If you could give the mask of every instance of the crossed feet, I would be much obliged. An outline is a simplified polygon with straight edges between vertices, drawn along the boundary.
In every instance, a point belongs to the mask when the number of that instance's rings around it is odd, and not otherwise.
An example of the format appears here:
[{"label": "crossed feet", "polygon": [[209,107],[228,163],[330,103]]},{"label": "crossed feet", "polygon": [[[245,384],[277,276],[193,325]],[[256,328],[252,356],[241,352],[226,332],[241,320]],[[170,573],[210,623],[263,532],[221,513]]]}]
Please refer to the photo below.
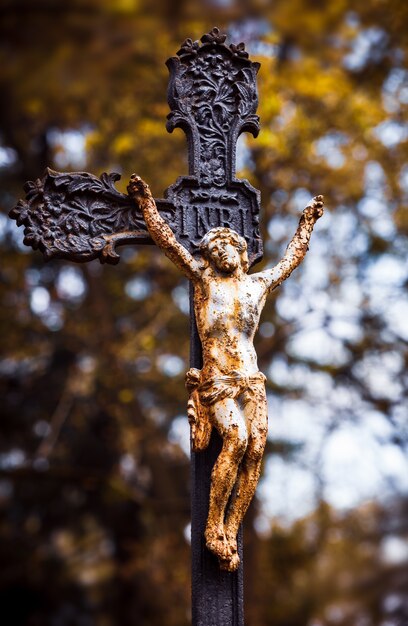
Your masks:
[{"label": "crossed feet", "polygon": [[206,528],[205,535],[206,545],[209,550],[219,558],[220,569],[231,572],[235,571],[239,568],[240,560],[237,549],[237,542],[235,537],[227,536],[223,527],[214,529]]}]

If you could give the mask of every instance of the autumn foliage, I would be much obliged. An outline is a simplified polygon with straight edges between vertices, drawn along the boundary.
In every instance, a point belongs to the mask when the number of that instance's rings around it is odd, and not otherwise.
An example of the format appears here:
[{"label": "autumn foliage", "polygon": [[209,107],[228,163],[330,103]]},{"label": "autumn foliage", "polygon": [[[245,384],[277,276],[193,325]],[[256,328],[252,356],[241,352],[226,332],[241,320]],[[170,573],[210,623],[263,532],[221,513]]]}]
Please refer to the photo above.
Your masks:
[{"label": "autumn foliage", "polygon": [[244,39],[252,59],[260,61],[259,89],[261,132],[257,139],[245,136],[238,149],[240,174],[261,190],[265,264],[278,261],[295,228],[300,211],[311,196],[323,193],[328,210],[314,234],[307,260],[265,308],[257,342],[260,369],[267,374],[271,428],[260,495],[249,512],[245,531],[246,623],[250,626],[401,626],[408,623],[407,577],[408,537],[407,479],[407,328],[408,140],[407,3],[402,0],[333,0],[329,3],[301,0],[226,2],[72,0],[68,2],[5,0],[0,8],[1,112],[0,145],[1,344],[0,497],[0,604],[7,626],[182,626],[189,623],[189,461],[185,450],[186,430],[184,377],[189,351],[188,286],[164,256],[152,247],[127,248],[118,267],[50,261],[24,247],[21,234],[6,214],[23,194],[22,184],[41,175],[46,164],[59,171],[122,172],[121,191],[133,171],[148,181],[156,198],[188,168],[183,132],[165,133],[167,60],[187,36],[196,39],[218,24],[235,44]]}]

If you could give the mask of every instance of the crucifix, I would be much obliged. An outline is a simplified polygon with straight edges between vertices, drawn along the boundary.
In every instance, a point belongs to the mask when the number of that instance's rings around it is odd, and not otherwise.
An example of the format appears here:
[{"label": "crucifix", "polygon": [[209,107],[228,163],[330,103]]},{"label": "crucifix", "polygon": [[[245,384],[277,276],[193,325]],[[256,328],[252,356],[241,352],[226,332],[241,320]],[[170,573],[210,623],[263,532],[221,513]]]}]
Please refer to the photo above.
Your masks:
[{"label": "crucifix", "polygon": [[186,376],[186,384],[189,394],[187,413],[191,428],[192,460],[192,602],[194,626],[243,626],[242,532],[241,523],[255,492],[267,435],[267,411],[264,376],[258,369],[253,340],[267,296],[286,279],[304,258],[314,225],[323,212],[322,196],[314,197],[303,211],[298,228],[281,261],[273,268],[249,274],[248,270],[262,258],[262,243],[259,232],[260,193],[246,181],[235,177],[236,142],[242,132],[249,131],[256,137],[259,131],[256,78],[260,65],[250,60],[243,44],[226,46],[224,34],[215,28],[198,42],[187,38],[176,55],[166,62],[170,72],[167,131],[180,127],[187,135],[189,151],[189,175],[181,177],[165,191],[164,199],[154,199],[147,184],[136,175],[131,176],[127,195],[117,192],[114,183],[121,177],[117,174],[102,174],[100,178],[86,172],[60,173],[47,169],[43,178],[25,185],[26,197],[12,209],[9,215],[24,227],[24,243],[41,250],[46,258],[66,258],[72,261],[85,262],[94,259],[113,264],[119,262],[118,245],[156,243],[191,282],[191,367]]}]

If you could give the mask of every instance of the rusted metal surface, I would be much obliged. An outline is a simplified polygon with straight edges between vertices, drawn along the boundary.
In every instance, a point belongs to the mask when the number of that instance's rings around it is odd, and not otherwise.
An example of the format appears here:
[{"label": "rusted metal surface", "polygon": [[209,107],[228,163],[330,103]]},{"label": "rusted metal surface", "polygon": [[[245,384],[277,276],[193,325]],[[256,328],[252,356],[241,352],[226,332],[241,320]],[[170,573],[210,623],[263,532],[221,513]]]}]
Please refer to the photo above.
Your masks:
[{"label": "rusted metal surface", "polygon": [[303,260],[314,225],[323,213],[323,196],[314,197],[303,211],[298,228],[281,261],[274,267],[258,273],[248,274],[249,265],[246,240],[230,228],[222,227],[212,229],[203,237],[199,246],[201,255],[196,259],[178,242],[171,229],[161,217],[148,187],[138,176],[133,175],[127,190],[142,211],[148,229],[153,239],[166,255],[194,284],[194,309],[198,332],[201,341],[203,362],[202,369],[193,368],[188,371],[186,381],[190,394],[188,412],[192,430],[193,451],[200,451],[208,446],[212,428],[216,429],[223,441],[222,449],[212,470],[209,510],[205,533],[206,547],[218,557],[221,569],[233,572],[237,569],[240,561],[237,549],[237,533],[246,511],[253,497],[260,474],[261,463],[267,435],[267,410],[264,375],[258,371],[257,358],[253,343],[261,313],[269,293],[282,283]]},{"label": "rusted metal surface", "polygon": [[194,626],[243,626],[242,532],[239,527],[256,488],[267,431],[267,412],[263,374],[259,373],[253,340],[267,295],[292,273],[305,256],[313,227],[323,210],[322,196],[315,197],[303,212],[297,231],[280,263],[272,269],[250,275],[247,270],[262,258],[262,243],[259,232],[260,193],[246,181],[235,177],[236,142],[241,132],[248,131],[256,137],[259,130],[256,77],[260,66],[250,60],[243,44],[226,46],[225,35],[215,28],[198,41],[186,40],[175,57],[167,61],[170,74],[168,100],[171,111],[168,116],[167,131],[180,127],[187,135],[189,154],[189,175],[181,177],[164,192],[164,199],[154,200],[147,185],[134,174],[129,184],[128,195],[119,193],[114,186],[119,174],[103,174],[100,178],[85,172],[60,173],[47,169],[42,179],[25,184],[26,197],[9,214],[24,230],[26,244],[42,251],[46,259],[57,257],[83,262],[96,258],[113,265],[119,261],[117,246],[124,244],[156,243],[191,281],[191,366],[186,381],[190,395],[188,409],[192,438],[192,604]]}]

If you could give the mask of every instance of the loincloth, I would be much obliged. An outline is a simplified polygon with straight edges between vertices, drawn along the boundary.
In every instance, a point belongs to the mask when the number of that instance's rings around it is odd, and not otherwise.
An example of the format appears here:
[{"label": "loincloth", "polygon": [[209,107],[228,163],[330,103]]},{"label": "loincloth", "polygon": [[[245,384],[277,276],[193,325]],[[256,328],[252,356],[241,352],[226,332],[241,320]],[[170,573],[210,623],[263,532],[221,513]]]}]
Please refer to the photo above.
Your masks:
[{"label": "loincloth", "polygon": [[212,428],[210,417],[209,407],[217,402],[227,398],[236,399],[243,394],[248,391],[254,390],[257,386],[262,385],[262,389],[266,379],[265,374],[258,372],[249,376],[237,371],[233,371],[228,375],[214,377],[201,382],[201,370],[192,367],[186,374],[186,386],[190,395],[187,407],[187,413],[191,429],[192,448],[194,452],[204,450],[208,445],[210,439]]}]

